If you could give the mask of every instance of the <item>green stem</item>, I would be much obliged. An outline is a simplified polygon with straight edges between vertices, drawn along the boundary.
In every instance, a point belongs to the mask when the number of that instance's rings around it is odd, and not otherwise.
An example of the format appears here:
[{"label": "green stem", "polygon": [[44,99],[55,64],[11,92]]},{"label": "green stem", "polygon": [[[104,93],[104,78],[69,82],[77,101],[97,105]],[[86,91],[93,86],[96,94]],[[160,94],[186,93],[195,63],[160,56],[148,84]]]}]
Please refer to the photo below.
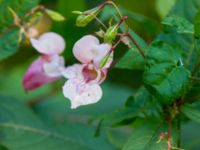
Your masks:
[{"label": "green stem", "polygon": [[145,55],[142,49],[137,42],[131,35],[130,33],[126,33],[128,34],[125,36],[129,37],[129,38],[133,43],[136,47],[143,58],[145,58]]}]

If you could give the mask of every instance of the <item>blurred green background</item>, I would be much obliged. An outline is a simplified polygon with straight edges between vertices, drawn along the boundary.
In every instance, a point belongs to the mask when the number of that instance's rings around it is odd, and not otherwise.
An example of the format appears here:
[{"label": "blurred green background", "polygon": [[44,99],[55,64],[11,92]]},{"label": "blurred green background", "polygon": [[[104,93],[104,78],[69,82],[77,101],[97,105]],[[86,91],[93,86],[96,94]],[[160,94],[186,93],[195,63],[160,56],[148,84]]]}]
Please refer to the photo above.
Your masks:
[{"label": "blurred green background", "polygon": [[[94,137],[98,119],[88,125],[88,121],[91,120],[118,109],[122,107],[129,96],[139,87],[142,82],[142,71],[133,71],[122,69],[111,68],[107,79],[102,86],[104,93],[103,97],[100,102],[95,104],[81,107],[75,110],[71,110],[69,101],[62,95],[62,86],[65,81],[64,79],[56,82],[50,85],[46,85],[40,89],[27,93],[26,94],[22,86],[22,78],[30,63],[39,55],[30,45],[26,40],[17,53],[10,57],[0,62],[0,95],[15,97],[8,100],[13,100],[13,106],[9,106],[16,112],[10,112],[10,116],[17,120],[15,117],[31,119],[26,111],[20,112],[22,108],[15,104],[15,98],[24,103],[30,105],[31,113],[37,117],[42,123],[44,128],[52,129],[66,137],[79,142],[83,145],[88,145],[89,148],[95,150],[105,150],[120,149],[127,136],[131,133],[131,129],[127,127],[120,127],[113,129],[107,127],[99,137]],[[94,7],[103,2],[103,0],[41,0],[41,4],[50,9],[57,11],[66,17],[66,21],[60,23],[51,21],[47,16],[38,27],[43,32],[50,30],[59,33],[64,37],[67,44],[66,50],[63,54],[66,60],[66,65],[70,65],[76,62],[72,54],[72,49],[73,45],[78,39],[84,35],[93,33],[99,29],[98,24],[94,22],[85,28],[79,28],[75,26],[76,15],[70,13],[74,10],[83,11]],[[156,37],[162,27],[160,21],[168,14],[175,2],[175,0],[116,0],[116,2],[120,7],[123,14],[129,16],[129,24],[132,29],[146,41],[149,43]],[[182,127],[183,133],[183,141],[184,147],[188,150],[199,150],[200,134],[200,127],[194,123],[188,123]],[[30,138],[24,133],[17,138],[14,133],[12,138],[8,141],[19,147],[23,147],[25,148],[20,150],[38,150],[37,145],[45,141],[45,139],[32,139],[32,148],[27,149],[28,145],[25,144],[25,138]],[[120,45],[117,50],[114,63],[118,61],[127,50],[126,46]],[[21,139],[22,142],[17,142],[16,138]],[[43,150],[48,150],[48,147],[43,147]],[[54,148],[59,150],[63,148]],[[189,141],[193,141],[193,143],[189,143]],[[71,149],[66,147],[66,150]]]}]

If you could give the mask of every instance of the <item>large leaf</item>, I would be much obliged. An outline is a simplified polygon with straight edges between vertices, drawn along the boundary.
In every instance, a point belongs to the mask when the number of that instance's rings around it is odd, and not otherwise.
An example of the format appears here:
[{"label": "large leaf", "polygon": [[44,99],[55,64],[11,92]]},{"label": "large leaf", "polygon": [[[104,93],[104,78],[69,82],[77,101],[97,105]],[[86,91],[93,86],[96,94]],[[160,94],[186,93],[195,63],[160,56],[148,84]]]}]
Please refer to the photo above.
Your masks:
[{"label": "large leaf", "polygon": [[141,57],[141,55],[136,48],[132,48],[128,50],[118,63],[117,63],[115,67],[123,69],[138,70],[142,70],[144,69],[145,61],[144,63],[144,58]]},{"label": "large leaf", "polygon": [[167,145],[165,141],[160,141],[162,142],[158,143],[157,142],[159,138],[159,134],[164,131],[161,127],[162,127],[162,123],[160,122],[161,123],[154,121],[156,122],[144,122],[145,125],[142,125],[134,130],[131,137],[130,137],[125,145],[124,144],[123,150],[162,150],[166,149]]},{"label": "large leaf", "polygon": [[[194,67],[195,63],[198,59],[197,57],[198,55],[197,51],[195,51],[194,44],[197,41],[194,41],[193,36],[189,34],[180,34],[176,32],[174,28],[168,28],[167,32],[161,32],[157,38],[157,39],[168,42],[168,43],[175,44],[175,43],[180,45],[184,51],[185,56],[185,60],[183,57],[183,63],[187,62],[188,54],[192,53],[188,51],[193,50],[193,51],[189,67],[191,69]],[[195,18],[195,16],[200,6],[200,0],[189,0],[191,1],[185,0],[177,0],[175,5],[171,12],[170,12],[169,16],[178,16],[186,19],[190,22],[193,23]],[[189,8],[191,9],[188,9]]]},{"label": "large leaf", "polygon": [[22,103],[16,100],[16,99],[5,97],[1,97],[0,100],[1,101],[0,106],[0,139],[0,144],[5,145],[8,149],[13,150],[20,150],[24,149],[29,150],[42,150],[46,149],[50,150],[54,150],[59,148],[59,150],[65,150],[69,148],[71,149],[69,150],[79,150],[81,149],[86,150],[90,150],[91,148],[83,144],[71,139],[67,136],[47,127],[40,119],[38,119],[36,115],[26,106]]},{"label": "large leaf", "polygon": [[166,103],[170,103],[186,93],[189,90],[190,86],[190,72],[182,65],[178,65],[179,62],[181,58],[181,50],[177,47],[173,47],[165,43],[161,42],[156,42],[154,43],[153,43],[147,55],[147,61],[144,74],[144,80],[145,84],[150,91],[159,99],[163,102]]},{"label": "large leaf", "polygon": [[29,1],[31,0],[1,0],[0,3],[0,60],[5,58],[15,53],[19,45],[18,39],[19,37],[19,29],[13,25],[14,19],[11,13],[8,8],[9,7],[11,8],[21,17],[30,10],[30,9],[38,4],[39,0]]},{"label": "large leaf", "polygon": [[193,106],[195,105],[193,105],[186,104],[181,107],[181,112],[187,116],[189,118],[194,121],[198,123],[200,123],[200,110],[195,107]]}]

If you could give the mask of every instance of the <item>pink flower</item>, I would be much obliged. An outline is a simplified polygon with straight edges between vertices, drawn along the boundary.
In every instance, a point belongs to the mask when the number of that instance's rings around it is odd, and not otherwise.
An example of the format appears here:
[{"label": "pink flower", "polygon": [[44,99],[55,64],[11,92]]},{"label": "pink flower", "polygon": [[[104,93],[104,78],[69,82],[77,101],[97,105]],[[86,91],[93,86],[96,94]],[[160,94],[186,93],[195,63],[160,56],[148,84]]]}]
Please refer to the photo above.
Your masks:
[{"label": "pink flower", "polygon": [[[75,65],[68,67],[63,73],[64,76],[68,79],[64,85],[63,88],[63,95],[71,101],[71,108],[74,109],[82,105],[86,105],[95,103],[99,101],[101,99],[102,95],[102,90],[98,82],[101,80],[97,80],[98,72],[96,75],[96,79],[95,76],[93,80],[86,80],[88,79],[84,77],[83,71],[84,67],[86,67],[85,65],[75,64]],[[92,69],[91,71],[93,71]]]},{"label": "pink flower", "polygon": [[26,91],[33,90],[40,87],[45,84],[49,83],[55,80],[56,80],[62,76],[62,74],[61,74],[65,67],[64,64],[64,58],[58,55],[62,52],[64,51],[65,45],[64,39],[59,35],[55,33],[45,33],[37,39],[30,39],[32,44],[34,48],[41,53],[43,54],[33,62],[28,69],[23,78],[23,84],[24,88]]},{"label": "pink flower", "polygon": [[[68,80],[66,82],[63,87],[63,95],[71,101],[71,108],[73,109],[78,107],[82,105],[85,105],[92,104],[97,102],[101,99],[102,95],[102,90],[100,86],[100,85],[105,79],[107,75],[107,68],[109,68],[112,62],[113,58],[113,53],[110,53],[111,47],[111,45],[105,43],[101,44],[99,44],[99,40],[95,37],[90,35],[86,35],[88,36],[85,36],[75,43],[73,50],[73,52],[75,56],[82,64],[77,64],[69,67],[68,66],[64,72],[63,70],[63,76],[67,78]],[[102,66],[100,65],[103,59],[107,58],[104,65]]]},{"label": "pink flower", "polygon": [[99,67],[101,62],[105,56],[109,54],[109,52],[111,49],[111,45],[106,43],[100,44],[98,39],[94,36],[90,35],[88,35],[81,38],[81,39],[76,42],[73,48],[73,53],[74,55],[80,62],[85,64],[94,63],[96,67]]}]

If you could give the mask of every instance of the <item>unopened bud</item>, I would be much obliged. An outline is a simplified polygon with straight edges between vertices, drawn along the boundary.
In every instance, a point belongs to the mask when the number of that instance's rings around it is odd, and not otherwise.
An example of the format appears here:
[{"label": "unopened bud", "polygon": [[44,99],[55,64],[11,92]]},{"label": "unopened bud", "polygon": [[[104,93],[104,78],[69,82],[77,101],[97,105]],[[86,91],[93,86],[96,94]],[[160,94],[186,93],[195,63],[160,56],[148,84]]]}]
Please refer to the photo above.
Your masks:
[{"label": "unopened bud", "polygon": [[97,7],[94,8],[81,13],[82,12],[76,11],[75,11],[72,13],[79,14],[78,18],[77,16],[76,25],[79,27],[84,27],[88,25],[94,18],[95,20],[95,18],[108,3],[109,2],[106,2],[102,4]]},{"label": "unopened bud", "polygon": [[104,37],[104,41],[107,43],[112,43],[115,38],[116,38],[118,31],[119,27],[118,24],[113,26],[112,26],[108,28],[106,32]]},{"label": "unopened bud", "polygon": [[99,7],[95,7],[97,8],[94,8],[90,10],[83,12],[82,11],[82,15],[81,13],[77,18],[76,22],[76,26],[80,27],[84,27],[88,25],[96,16],[100,11]]}]

